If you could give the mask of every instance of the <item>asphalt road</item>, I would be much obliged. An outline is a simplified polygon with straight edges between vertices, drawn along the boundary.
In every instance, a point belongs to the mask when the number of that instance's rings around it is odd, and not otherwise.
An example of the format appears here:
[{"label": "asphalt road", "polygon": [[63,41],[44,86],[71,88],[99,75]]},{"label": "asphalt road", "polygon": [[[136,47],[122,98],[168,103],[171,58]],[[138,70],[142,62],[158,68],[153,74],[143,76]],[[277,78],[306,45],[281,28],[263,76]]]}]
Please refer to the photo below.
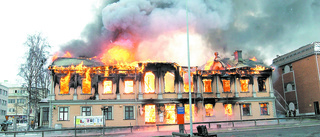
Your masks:
[{"label": "asphalt road", "polygon": [[311,126],[306,126],[286,127],[270,128],[246,130],[237,131],[233,131],[221,133],[217,133],[218,137],[320,137],[320,125],[309,125]]}]

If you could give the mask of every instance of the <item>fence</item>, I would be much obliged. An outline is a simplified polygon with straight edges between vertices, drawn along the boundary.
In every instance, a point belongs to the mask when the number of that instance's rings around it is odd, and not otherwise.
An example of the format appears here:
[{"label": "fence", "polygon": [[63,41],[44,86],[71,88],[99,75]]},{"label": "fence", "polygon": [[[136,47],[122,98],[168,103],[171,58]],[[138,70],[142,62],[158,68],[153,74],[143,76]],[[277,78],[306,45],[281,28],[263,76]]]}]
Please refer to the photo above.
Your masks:
[{"label": "fence", "polygon": [[[41,133],[41,136],[44,137],[46,132],[56,132],[54,133],[61,131],[71,131],[70,133],[69,136],[77,136],[77,131],[97,130],[101,131],[100,135],[105,135],[105,130],[108,129],[130,129],[130,133],[134,132],[133,131],[134,126],[119,126],[115,127],[88,127],[82,128],[84,127],[78,128],[73,128],[53,129],[45,130],[25,131],[8,131],[2,132],[0,133],[4,133],[7,135],[12,135],[15,137],[16,137],[17,134],[33,133]],[[209,128],[211,128],[211,124],[230,123],[232,123],[233,128],[234,127],[236,122],[254,122],[254,125],[257,126],[257,121],[265,121],[276,120],[278,125],[279,123],[280,125],[280,120],[297,119],[299,119],[300,123],[303,119],[309,118],[310,119],[319,119],[320,117],[320,115],[314,115],[312,116],[301,116],[295,117],[275,118],[258,119],[242,120],[225,121],[221,121],[201,122],[195,122],[192,124],[196,125],[203,124],[207,124]],[[159,128],[165,126],[176,126],[179,124],[156,124],[155,126],[157,127],[157,131],[159,131]],[[185,125],[189,125],[189,123],[185,123]],[[73,134],[71,134],[71,132],[73,132]]]}]

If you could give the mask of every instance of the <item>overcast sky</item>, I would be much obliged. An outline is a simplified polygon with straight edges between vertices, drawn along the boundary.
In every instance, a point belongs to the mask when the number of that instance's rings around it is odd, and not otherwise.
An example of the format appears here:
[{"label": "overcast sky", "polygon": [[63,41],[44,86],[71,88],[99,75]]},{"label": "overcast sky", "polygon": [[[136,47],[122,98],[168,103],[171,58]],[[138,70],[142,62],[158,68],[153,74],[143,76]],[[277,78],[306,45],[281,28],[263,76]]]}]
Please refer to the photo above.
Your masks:
[{"label": "overcast sky", "polygon": [[[0,82],[7,80],[11,82],[16,82],[19,67],[24,58],[26,50],[23,44],[26,40],[28,34],[40,32],[45,36],[52,47],[51,54],[60,51],[69,51],[76,56],[84,55],[90,57],[101,54],[106,46],[119,43],[135,49],[136,59],[146,59],[175,62],[181,65],[186,65],[186,18],[185,1],[179,0],[124,0],[111,4],[113,0],[106,1],[98,0],[9,0],[0,2],[0,48],[1,65],[0,70]],[[313,42],[320,41],[320,0],[258,0],[250,1],[228,0],[188,0],[189,13],[191,65],[196,66],[203,65],[209,58],[214,56],[214,52],[219,52],[220,57],[230,57],[235,50],[243,50],[243,58],[257,57],[258,61],[270,65],[275,57],[286,53]]]},{"label": "overcast sky", "polygon": [[43,0],[6,0],[4,1],[0,1],[0,38],[1,36],[0,45],[0,56],[1,60],[0,75],[0,83],[7,79],[10,82],[16,82],[18,70],[26,51],[23,44],[26,40],[28,34],[33,34],[37,32],[40,32],[47,37],[49,43],[52,47],[51,51],[53,53],[59,50],[59,46],[73,39],[81,38],[79,37],[86,24],[92,21],[94,15],[92,10],[99,2],[95,0],[49,0],[51,1]]}]

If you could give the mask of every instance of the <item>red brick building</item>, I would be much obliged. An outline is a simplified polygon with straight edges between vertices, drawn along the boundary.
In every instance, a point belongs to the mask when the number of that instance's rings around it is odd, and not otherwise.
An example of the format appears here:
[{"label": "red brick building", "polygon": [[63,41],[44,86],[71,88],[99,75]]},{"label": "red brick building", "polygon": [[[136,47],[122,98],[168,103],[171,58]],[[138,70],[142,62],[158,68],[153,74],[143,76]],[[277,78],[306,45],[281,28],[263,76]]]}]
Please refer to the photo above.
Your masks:
[{"label": "red brick building", "polygon": [[277,67],[273,75],[275,77],[274,82],[274,88],[284,99],[279,98],[280,103],[281,101],[282,106],[286,106],[286,109],[289,110],[296,109],[298,114],[302,115],[313,114],[319,114],[320,88],[319,64],[320,62],[319,58],[320,48],[320,42],[315,42],[310,44],[306,45],[286,54],[279,56],[273,60],[273,65]]}]

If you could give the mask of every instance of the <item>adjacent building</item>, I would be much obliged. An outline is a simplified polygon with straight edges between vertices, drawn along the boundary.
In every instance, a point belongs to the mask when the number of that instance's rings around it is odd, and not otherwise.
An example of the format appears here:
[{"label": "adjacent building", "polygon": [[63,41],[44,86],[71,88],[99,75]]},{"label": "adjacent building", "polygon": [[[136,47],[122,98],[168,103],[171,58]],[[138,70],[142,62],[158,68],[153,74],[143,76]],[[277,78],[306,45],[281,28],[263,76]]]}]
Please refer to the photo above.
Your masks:
[{"label": "adjacent building", "polygon": [[292,110],[296,109],[298,115],[320,114],[319,112],[320,90],[320,82],[319,67],[320,59],[319,61],[320,46],[320,42],[313,42],[313,43],[300,47],[300,48],[280,56],[277,56],[277,58],[273,59],[273,65],[277,68],[274,73],[274,89],[282,96],[278,98],[282,106],[288,110]]},{"label": "adjacent building", "polygon": [[0,123],[1,123],[6,120],[7,109],[8,95],[8,87],[7,87],[4,85],[0,84]]},{"label": "adjacent building", "polygon": [[[191,67],[190,83],[189,84],[188,68],[172,62],[139,62],[134,65],[107,65],[95,60],[84,58],[59,58],[52,63],[49,67],[51,74],[52,87],[49,99],[40,101],[40,126],[44,127],[55,128],[81,126],[101,126],[101,124],[106,124],[106,126],[138,126],[158,124],[173,124],[177,123],[177,107],[184,107],[185,111],[184,120],[188,124],[190,120],[190,109],[192,109],[192,118],[193,122],[202,121],[235,120],[240,120],[262,118],[271,118],[275,117],[275,99],[272,84],[272,68],[261,63],[242,58],[241,51],[235,51],[235,59],[219,59],[217,53],[215,59],[209,62],[203,67]],[[191,93],[192,106],[189,108],[189,90]]]},{"label": "adjacent building", "polygon": [[[7,116],[9,117],[9,120],[13,120],[16,116],[18,123],[25,123],[27,122],[28,108],[28,93],[26,89],[20,86],[12,86],[14,87],[9,87],[8,106]],[[31,116],[35,116],[33,112]]]}]

